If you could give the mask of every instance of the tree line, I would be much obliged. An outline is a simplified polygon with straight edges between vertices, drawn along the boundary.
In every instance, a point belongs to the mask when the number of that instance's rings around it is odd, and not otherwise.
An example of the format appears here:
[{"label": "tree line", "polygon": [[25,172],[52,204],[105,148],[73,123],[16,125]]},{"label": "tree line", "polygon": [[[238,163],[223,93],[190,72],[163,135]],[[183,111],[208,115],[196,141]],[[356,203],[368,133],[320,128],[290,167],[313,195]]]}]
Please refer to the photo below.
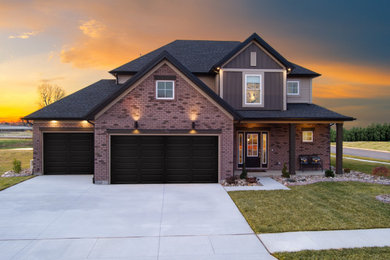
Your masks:
[{"label": "tree line", "polygon": [[[382,124],[372,124],[366,127],[354,127],[350,129],[343,129],[343,140],[346,141],[390,141],[390,123],[386,123]],[[335,143],[336,137],[336,130],[332,128],[331,129],[331,141]]]}]

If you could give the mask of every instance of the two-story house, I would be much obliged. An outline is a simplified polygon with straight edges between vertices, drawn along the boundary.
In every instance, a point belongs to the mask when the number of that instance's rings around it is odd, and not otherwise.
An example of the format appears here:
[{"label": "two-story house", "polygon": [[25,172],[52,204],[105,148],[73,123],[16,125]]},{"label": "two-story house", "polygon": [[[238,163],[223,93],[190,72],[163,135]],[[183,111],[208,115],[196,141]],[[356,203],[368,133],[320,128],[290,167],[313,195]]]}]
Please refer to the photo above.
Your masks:
[{"label": "two-story house", "polygon": [[330,168],[330,126],[337,123],[337,173],[342,171],[342,123],[354,119],[341,115],[312,103],[312,80],[321,75],[287,60],[257,35],[253,34],[243,42],[231,41],[213,41],[177,40],[110,71],[116,79],[99,81],[23,118],[33,123],[34,174],[94,174],[94,182],[99,184],[118,183],[178,183],[217,182],[239,172],[243,164],[250,171],[266,171],[281,170],[285,162],[289,167],[290,173],[295,173],[300,154],[315,154],[321,158],[324,168]]}]

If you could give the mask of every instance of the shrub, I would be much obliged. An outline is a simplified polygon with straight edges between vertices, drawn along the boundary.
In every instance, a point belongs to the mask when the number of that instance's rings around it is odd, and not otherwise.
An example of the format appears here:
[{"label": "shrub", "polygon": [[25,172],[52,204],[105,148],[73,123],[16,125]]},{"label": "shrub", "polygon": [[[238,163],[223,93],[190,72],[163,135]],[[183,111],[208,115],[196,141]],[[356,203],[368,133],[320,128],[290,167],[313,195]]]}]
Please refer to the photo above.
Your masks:
[{"label": "shrub", "polygon": [[240,175],[241,180],[242,179],[246,179],[247,177],[247,171],[245,166],[245,162],[242,167],[242,173]]},{"label": "shrub", "polygon": [[286,178],[290,178],[290,174],[287,169],[287,165],[288,164],[284,163],[282,171],[282,177]]},{"label": "shrub", "polygon": [[345,168],[344,171],[344,173],[350,173],[351,171],[351,169],[347,168]]},{"label": "shrub", "polygon": [[22,169],[21,168],[21,162],[20,160],[14,159],[13,164],[13,171],[16,173],[20,173]]},{"label": "shrub", "polygon": [[235,176],[232,176],[228,177],[225,179],[226,183],[230,184],[234,184],[235,182]]},{"label": "shrub", "polygon": [[325,177],[335,177],[335,175],[333,171],[329,169],[325,171]]},{"label": "shrub", "polygon": [[380,166],[382,167],[377,167],[373,169],[372,174],[376,176],[381,176],[390,177],[390,172],[388,168],[386,167]]}]

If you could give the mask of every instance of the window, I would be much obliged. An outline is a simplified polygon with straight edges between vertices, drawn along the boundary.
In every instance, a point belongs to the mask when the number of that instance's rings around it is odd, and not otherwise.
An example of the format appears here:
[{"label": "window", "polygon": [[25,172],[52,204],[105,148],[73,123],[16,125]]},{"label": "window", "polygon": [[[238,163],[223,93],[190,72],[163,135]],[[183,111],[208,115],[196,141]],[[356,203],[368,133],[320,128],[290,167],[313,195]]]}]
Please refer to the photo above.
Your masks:
[{"label": "window", "polygon": [[261,105],[262,103],[262,92],[261,79],[261,75],[245,75],[245,105]]},{"label": "window", "polygon": [[238,144],[239,142],[238,147],[238,164],[243,164],[243,133],[239,133],[238,138],[239,136]]},{"label": "window", "polygon": [[247,134],[247,157],[258,157],[258,134]]},{"label": "window", "polygon": [[287,94],[290,95],[299,95],[299,81],[287,81]]},{"label": "window", "polygon": [[156,81],[156,99],[174,99],[174,81]]},{"label": "window", "polygon": [[305,142],[313,142],[313,131],[309,130],[311,131],[302,131],[302,141]]}]

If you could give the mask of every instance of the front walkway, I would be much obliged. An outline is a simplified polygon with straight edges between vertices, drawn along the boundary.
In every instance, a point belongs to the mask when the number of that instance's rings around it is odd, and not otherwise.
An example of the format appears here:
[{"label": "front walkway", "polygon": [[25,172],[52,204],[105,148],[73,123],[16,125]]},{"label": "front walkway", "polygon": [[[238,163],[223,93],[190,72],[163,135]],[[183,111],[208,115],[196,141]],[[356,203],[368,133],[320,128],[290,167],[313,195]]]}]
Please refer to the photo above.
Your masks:
[{"label": "front walkway", "polygon": [[92,185],[92,176],[74,175],[76,176],[39,176],[9,188],[0,192],[0,255],[1,260],[12,259],[62,260],[105,259],[184,259],[188,260],[197,259],[274,259],[266,250],[250,227],[229,196],[219,184],[174,184],[128,185]]},{"label": "front walkway", "polygon": [[283,233],[279,233],[259,234],[258,236],[268,250],[272,253],[289,251],[289,252],[305,250],[320,250],[345,248],[368,247],[377,247],[390,246],[390,228],[384,229],[372,229],[350,230],[322,231],[289,232]]}]

